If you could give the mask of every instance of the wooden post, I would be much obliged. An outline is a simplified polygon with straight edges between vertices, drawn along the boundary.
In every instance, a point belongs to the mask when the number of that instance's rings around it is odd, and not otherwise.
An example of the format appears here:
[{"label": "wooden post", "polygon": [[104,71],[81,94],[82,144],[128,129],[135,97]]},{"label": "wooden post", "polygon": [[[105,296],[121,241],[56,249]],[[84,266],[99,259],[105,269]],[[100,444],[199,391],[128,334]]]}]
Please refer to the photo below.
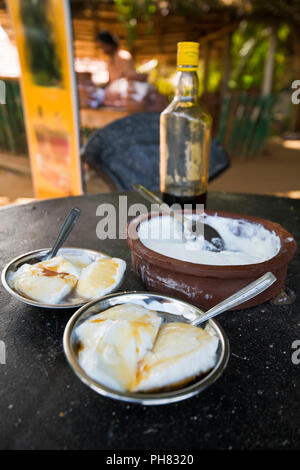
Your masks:
[{"label": "wooden post", "polygon": [[204,66],[203,85],[203,92],[207,92],[208,87],[209,71],[210,62],[211,56],[211,42],[206,42],[204,45]]},{"label": "wooden post", "polygon": [[221,86],[221,92],[222,96],[224,96],[228,90],[228,85],[230,77],[231,63],[231,48],[232,32],[229,32],[224,39],[223,60],[222,68],[223,70]]},{"label": "wooden post", "polygon": [[274,65],[275,59],[275,54],[277,42],[277,25],[272,25],[270,32],[270,41],[269,48],[265,63],[263,83],[262,86],[262,94],[267,95],[272,92],[273,84]]}]

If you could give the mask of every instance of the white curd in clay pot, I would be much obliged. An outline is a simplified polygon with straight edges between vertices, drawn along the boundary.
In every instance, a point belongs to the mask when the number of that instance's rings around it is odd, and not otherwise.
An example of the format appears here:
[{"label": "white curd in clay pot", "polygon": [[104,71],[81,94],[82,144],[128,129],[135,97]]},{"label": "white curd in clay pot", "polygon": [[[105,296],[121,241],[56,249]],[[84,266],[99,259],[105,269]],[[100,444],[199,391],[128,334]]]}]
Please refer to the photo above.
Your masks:
[{"label": "white curd in clay pot", "polygon": [[[236,219],[221,217],[217,215],[209,215],[205,214],[205,223],[211,226],[220,234],[225,244],[225,249],[220,252],[209,251],[211,247],[209,243],[205,241],[202,235],[198,236],[195,241],[187,241],[182,234],[182,225],[176,220],[168,215],[153,217],[142,222],[139,226],[138,231],[139,239],[143,245],[152,250],[165,256],[184,261],[198,264],[215,265],[244,265],[260,263],[268,260],[275,256],[279,252],[281,245],[280,239],[274,231],[267,230],[263,225],[247,221],[243,219]],[[189,215],[185,217],[193,217]]]}]

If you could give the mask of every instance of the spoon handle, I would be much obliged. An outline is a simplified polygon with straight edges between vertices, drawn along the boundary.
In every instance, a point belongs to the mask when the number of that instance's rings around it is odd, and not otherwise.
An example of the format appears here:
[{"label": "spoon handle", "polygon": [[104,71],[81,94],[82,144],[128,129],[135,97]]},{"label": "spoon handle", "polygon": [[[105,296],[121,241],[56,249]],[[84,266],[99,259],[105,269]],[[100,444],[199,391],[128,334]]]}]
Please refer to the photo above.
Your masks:
[{"label": "spoon handle", "polygon": [[276,277],[270,272],[268,272],[258,279],[226,299],[198,317],[198,318],[191,322],[192,325],[196,326],[205,321],[220,314],[221,313],[227,310],[230,310],[235,307],[254,297],[265,290],[269,287],[276,281]]},{"label": "spoon handle", "polygon": [[[142,185],[140,184],[133,184],[133,188],[138,192],[145,198],[149,201],[153,203],[156,203],[160,205],[163,204],[163,201],[157,196],[148,189]],[[166,209],[169,213],[172,210],[168,208],[168,205]]]},{"label": "spoon handle", "polygon": [[47,259],[50,259],[54,257],[57,253],[59,249],[65,241],[73,228],[81,212],[79,208],[75,207],[70,212],[66,218],[62,227],[54,244],[47,257]]},{"label": "spoon handle", "polygon": [[159,209],[163,212],[167,213],[168,214],[174,218],[180,221],[180,223],[185,225],[184,226],[191,232],[192,230],[192,224],[189,220],[184,217],[182,213],[178,213],[178,214],[174,211],[163,201],[157,196],[148,189],[142,185],[140,184],[133,184],[133,188],[138,192],[146,199],[151,202],[159,205]]}]

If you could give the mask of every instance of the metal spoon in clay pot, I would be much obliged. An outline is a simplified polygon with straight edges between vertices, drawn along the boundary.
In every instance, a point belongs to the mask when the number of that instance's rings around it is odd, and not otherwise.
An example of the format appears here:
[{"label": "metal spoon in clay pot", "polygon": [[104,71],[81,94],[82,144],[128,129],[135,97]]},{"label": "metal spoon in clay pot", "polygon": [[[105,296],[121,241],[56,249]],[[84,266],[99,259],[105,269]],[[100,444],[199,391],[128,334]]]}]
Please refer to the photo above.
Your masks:
[{"label": "metal spoon in clay pot", "polygon": [[158,204],[161,211],[166,213],[171,216],[175,219],[179,221],[183,226],[183,235],[187,241],[192,241],[196,240],[199,235],[203,235],[205,240],[210,243],[209,251],[219,252],[224,250],[225,245],[223,240],[219,233],[213,228],[209,225],[204,222],[202,227],[202,222],[196,221],[183,216],[181,212],[174,211],[164,202],[157,196],[148,189],[143,186],[139,184],[134,184],[133,188],[138,192],[146,199],[154,204]]}]

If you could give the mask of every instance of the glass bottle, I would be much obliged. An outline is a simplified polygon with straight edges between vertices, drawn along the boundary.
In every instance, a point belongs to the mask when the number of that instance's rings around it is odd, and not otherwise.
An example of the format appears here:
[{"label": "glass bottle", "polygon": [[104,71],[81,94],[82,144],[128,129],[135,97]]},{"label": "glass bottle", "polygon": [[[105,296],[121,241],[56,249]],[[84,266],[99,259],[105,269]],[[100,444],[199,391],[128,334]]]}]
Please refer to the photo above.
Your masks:
[{"label": "glass bottle", "polygon": [[184,204],[192,204],[192,208],[196,208],[196,204],[205,204],[208,184],[209,164],[212,118],[203,108],[199,100],[199,90],[197,73],[199,53],[199,44],[192,42],[178,43],[177,56],[177,81],[174,99],[161,114],[160,119],[160,188],[163,200],[169,205],[177,203],[184,209]]}]

